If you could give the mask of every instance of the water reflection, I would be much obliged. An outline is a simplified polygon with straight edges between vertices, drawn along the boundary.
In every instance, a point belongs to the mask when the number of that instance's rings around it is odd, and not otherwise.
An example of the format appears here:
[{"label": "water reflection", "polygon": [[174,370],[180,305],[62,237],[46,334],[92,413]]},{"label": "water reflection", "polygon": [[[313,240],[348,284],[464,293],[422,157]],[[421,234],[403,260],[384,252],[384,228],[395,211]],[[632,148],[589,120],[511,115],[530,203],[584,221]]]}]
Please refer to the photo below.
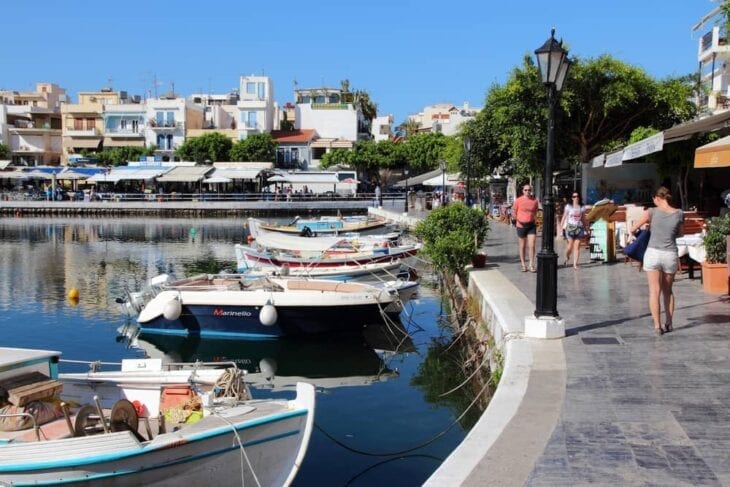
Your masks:
[{"label": "water reflection", "polygon": [[140,332],[132,323],[120,329],[120,339],[126,341],[128,346],[141,350],[148,358],[162,358],[164,362],[233,362],[248,372],[247,381],[255,387],[264,387],[276,390],[294,389],[297,381],[307,381],[322,389],[349,386],[362,386],[384,381],[399,375],[390,365],[402,354],[416,352],[414,344],[402,326],[372,325],[360,332],[329,334],[313,337],[286,337],[274,340],[231,340],[202,338],[198,336],[172,336]]}]

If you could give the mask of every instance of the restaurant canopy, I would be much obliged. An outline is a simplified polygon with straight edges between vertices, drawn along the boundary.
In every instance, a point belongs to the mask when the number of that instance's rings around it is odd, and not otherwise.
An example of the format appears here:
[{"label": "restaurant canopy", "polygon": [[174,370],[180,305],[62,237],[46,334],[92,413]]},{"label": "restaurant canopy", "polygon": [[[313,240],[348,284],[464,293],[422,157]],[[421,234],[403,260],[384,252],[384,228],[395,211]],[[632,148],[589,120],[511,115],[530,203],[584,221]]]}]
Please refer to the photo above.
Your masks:
[{"label": "restaurant canopy", "polygon": [[697,148],[695,152],[694,168],[709,168],[730,167],[730,136],[726,136],[715,141],[704,145]]},{"label": "restaurant canopy", "polygon": [[223,168],[217,167],[212,172],[205,174],[208,176],[202,181],[205,183],[224,183],[231,182],[235,180],[244,180],[249,181],[256,180],[264,170],[263,168],[239,168],[227,167]]},{"label": "restaurant canopy", "polygon": [[407,181],[408,186],[414,186],[424,184],[423,182],[436,176],[440,177],[441,173],[441,169],[437,169],[412,177],[404,178],[393,185],[393,187],[405,187]]},{"label": "restaurant canopy", "polygon": [[[445,176],[445,185],[454,187],[458,185],[460,181],[460,173],[446,173]],[[444,178],[442,174],[438,175],[426,180],[421,183],[425,186],[442,186],[444,183]]]},{"label": "restaurant canopy", "polygon": [[149,180],[154,179],[172,169],[168,166],[143,167],[133,166],[121,166],[113,168],[109,173],[99,173],[87,179],[87,182],[93,183],[106,182],[116,183],[123,180]]},{"label": "restaurant canopy", "polygon": [[214,168],[210,166],[177,166],[168,172],[157,178],[157,182],[199,182],[205,179],[206,175],[214,170]]}]

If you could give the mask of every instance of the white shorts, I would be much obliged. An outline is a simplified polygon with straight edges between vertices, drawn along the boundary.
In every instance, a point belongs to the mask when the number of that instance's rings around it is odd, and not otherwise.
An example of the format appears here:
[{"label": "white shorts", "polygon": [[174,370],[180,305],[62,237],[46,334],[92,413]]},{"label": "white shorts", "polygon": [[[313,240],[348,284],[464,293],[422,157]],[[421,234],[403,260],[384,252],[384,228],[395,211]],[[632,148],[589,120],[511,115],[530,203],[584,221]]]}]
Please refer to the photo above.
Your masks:
[{"label": "white shorts", "polygon": [[677,251],[671,250],[662,250],[649,247],[646,250],[643,261],[643,271],[660,271],[669,274],[673,274],[677,272],[678,268],[678,258]]}]

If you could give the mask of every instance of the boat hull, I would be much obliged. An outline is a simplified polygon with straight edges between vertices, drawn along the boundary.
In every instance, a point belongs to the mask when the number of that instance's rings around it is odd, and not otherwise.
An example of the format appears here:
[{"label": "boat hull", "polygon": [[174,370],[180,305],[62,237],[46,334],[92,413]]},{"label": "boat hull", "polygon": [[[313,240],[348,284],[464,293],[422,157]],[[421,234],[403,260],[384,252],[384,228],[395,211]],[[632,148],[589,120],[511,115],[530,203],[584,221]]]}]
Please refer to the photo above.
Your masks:
[{"label": "boat hull", "polygon": [[263,325],[260,319],[261,306],[211,305],[183,305],[179,319],[169,320],[160,315],[147,322],[139,323],[140,329],[148,333],[156,333],[180,335],[199,335],[205,337],[262,339],[340,331],[360,330],[364,325],[382,322],[383,318],[380,307],[372,304],[359,304],[333,307],[327,306],[294,307],[276,306],[277,320],[273,325]]}]

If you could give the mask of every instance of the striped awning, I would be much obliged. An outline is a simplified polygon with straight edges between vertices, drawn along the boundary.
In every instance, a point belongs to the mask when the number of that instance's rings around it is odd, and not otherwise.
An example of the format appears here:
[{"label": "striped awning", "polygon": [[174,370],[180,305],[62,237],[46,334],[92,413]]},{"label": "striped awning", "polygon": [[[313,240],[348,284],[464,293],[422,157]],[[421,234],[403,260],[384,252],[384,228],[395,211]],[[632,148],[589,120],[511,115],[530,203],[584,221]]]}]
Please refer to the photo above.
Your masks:
[{"label": "striped awning", "polygon": [[104,137],[104,147],[145,147],[145,142],[144,138],[129,138],[131,139],[116,138]]}]

